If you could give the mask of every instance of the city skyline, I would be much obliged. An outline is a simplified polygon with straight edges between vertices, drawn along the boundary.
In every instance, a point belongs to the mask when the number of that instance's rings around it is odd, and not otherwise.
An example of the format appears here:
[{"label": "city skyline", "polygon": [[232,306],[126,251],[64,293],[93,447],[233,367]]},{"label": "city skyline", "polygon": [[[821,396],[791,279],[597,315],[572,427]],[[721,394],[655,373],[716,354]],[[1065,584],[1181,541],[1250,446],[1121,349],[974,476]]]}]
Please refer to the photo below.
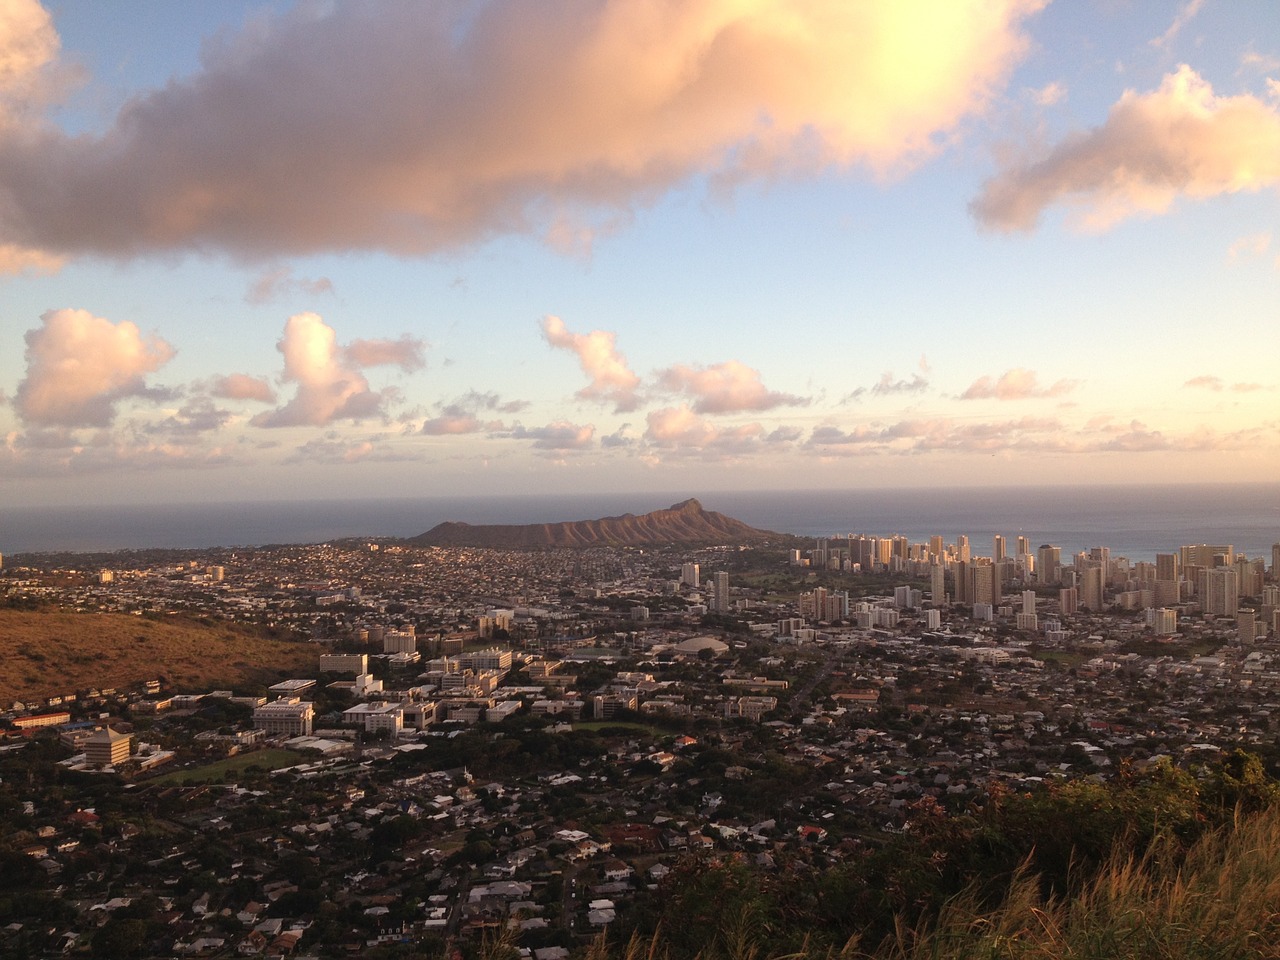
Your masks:
[{"label": "city skyline", "polygon": [[1280,473],[1273,346],[1280,279],[1280,27],[1261,2],[800,4],[718,3],[376,5],[21,3],[0,14],[0,256],[5,308],[0,343],[0,482],[11,500],[43,505],[348,496],[686,490],[1274,480]]}]

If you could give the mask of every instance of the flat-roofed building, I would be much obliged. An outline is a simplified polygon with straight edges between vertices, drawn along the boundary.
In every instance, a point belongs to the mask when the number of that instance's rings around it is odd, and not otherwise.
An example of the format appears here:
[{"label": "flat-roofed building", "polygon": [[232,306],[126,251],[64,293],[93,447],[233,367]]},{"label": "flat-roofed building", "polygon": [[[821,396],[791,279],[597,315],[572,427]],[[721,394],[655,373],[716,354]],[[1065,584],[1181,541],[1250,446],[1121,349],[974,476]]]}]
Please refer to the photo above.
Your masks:
[{"label": "flat-roofed building", "polygon": [[319,659],[319,670],[323,673],[352,673],[358,676],[367,673],[368,667],[367,663],[368,659],[367,654],[322,654]]},{"label": "flat-roofed building", "polygon": [[16,718],[12,721],[14,726],[21,730],[34,729],[68,723],[71,718],[69,713],[61,711],[36,715],[30,715]]},{"label": "flat-roofed building", "polygon": [[314,706],[311,702],[301,701],[296,697],[284,697],[255,708],[253,715],[253,721],[255,728],[263,730],[269,735],[311,735],[314,721]]}]

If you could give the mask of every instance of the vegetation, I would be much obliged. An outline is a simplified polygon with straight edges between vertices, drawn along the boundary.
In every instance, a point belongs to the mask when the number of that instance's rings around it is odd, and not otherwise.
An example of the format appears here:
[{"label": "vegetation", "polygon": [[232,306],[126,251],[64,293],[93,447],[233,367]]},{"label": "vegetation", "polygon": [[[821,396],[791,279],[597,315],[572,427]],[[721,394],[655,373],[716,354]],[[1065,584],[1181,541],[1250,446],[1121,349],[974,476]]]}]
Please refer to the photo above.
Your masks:
[{"label": "vegetation", "polygon": [[241,754],[198,767],[174,772],[153,779],[147,782],[153,786],[188,785],[222,782],[235,779],[238,775],[256,770],[267,771],[295,765],[306,762],[306,758],[300,753],[281,749],[264,749]]},{"label": "vegetation", "polygon": [[686,860],[632,915],[612,943],[595,949],[647,960],[765,960],[770,957],[899,960],[966,958],[1134,957],[1201,958],[1268,956],[1280,926],[1280,787],[1266,775],[1257,756],[1236,752],[1217,767],[1192,774],[1162,761],[1141,772],[1126,770],[1112,783],[1083,780],[1055,784],[1034,793],[993,795],[982,808],[951,815],[927,798],[915,806],[908,829],[885,843],[870,842],[839,863],[822,862],[822,847],[765,871],[743,855],[707,855]]},{"label": "vegetation", "polygon": [[212,623],[184,617],[157,618],[112,614],[0,609],[0,701],[39,699],[93,688],[124,687],[149,679],[165,679],[174,689],[206,691],[213,687],[256,688],[298,672],[314,673],[317,651],[307,644],[268,637],[255,628],[225,623]]}]

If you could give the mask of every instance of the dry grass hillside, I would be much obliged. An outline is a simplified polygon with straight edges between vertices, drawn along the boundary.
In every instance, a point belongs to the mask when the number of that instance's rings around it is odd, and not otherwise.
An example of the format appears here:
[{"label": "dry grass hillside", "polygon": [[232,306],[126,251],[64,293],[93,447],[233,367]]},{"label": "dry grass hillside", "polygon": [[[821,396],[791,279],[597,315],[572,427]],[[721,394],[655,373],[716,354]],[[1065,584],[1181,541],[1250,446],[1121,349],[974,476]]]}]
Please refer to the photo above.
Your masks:
[{"label": "dry grass hillside", "polygon": [[273,682],[287,675],[313,675],[317,665],[317,649],[309,644],[270,639],[253,630],[229,624],[209,624],[178,618],[155,620],[126,615],[61,612],[0,610],[0,702],[43,698],[95,687],[122,687],[148,679],[162,679],[176,691],[198,691],[216,687],[244,687]]}]

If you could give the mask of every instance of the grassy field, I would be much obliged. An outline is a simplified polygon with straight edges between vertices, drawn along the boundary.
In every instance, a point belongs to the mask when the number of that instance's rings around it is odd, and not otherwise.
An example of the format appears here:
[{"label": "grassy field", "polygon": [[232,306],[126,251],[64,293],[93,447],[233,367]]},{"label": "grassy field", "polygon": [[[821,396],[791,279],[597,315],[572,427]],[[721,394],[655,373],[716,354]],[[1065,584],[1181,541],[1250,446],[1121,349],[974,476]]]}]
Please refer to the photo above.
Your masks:
[{"label": "grassy field", "polygon": [[297,752],[281,749],[265,749],[241,754],[195,768],[177,771],[149,780],[148,784],[160,786],[181,786],[221,782],[229,775],[233,778],[250,767],[258,767],[264,770],[272,770],[305,762],[306,758]]},{"label": "grassy field", "polygon": [[622,730],[642,732],[651,736],[660,736],[665,732],[654,726],[632,721],[596,720],[575,722],[573,726],[574,730],[594,731],[611,730]]},{"label": "grassy field", "polygon": [[313,676],[318,664],[318,650],[309,644],[270,639],[249,628],[177,618],[154,619],[117,614],[0,610],[0,702],[51,697],[96,687],[124,687],[147,679],[161,679],[177,691],[197,691],[220,687],[250,688],[272,683],[301,671]]}]

